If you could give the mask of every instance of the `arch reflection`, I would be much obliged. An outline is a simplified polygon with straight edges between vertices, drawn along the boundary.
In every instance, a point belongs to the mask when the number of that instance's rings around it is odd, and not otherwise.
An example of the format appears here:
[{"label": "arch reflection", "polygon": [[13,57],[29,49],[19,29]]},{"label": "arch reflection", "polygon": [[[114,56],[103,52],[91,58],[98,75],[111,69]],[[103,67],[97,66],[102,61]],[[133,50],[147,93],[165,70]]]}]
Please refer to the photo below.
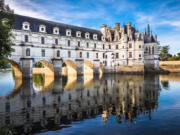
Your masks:
[{"label": "arch reflection", "polygon": [[[37,133],[43,130],[58,130],[62,129],[61,124],[69,124],[73,121],[81,120],[89,118],[93,118],[100,114],[103,122],[107,122],[110,118],[112,116],[116,118],[117,123],[122,124],[126,121],[127,122],[131,123],[140,115],[149,115],[149,119],[151,119],[151,112],[157,108],[158,108],[158,98],[160,90],[159,81],[158,76],[147,76],[125,75],[108,76],[104,75],[100,83],[99,79],[95,79],[91,86],[84,88],[83,81],[81,80],[77,80],[77,85],[71,91],[65,90],[64,92],[59,84],[60,80],[55,83],[53,88],[57,92],[49,91],[39,94],[34,94],[31,90],[31,85],[30,81],[24,85],[21,92],[15,96],[9,99],[0,99],[0,103],[8,108],[0,108],[0,113],[3,115],[0,115],[0,129],[7,128],[9,124],[13,124],[13,131],[16,131],[17,134],[26,133],[30,133],[32,134]],[[12,117],[6,117],[7,112]],[[13,108],[15,105],[16,109]]]}]

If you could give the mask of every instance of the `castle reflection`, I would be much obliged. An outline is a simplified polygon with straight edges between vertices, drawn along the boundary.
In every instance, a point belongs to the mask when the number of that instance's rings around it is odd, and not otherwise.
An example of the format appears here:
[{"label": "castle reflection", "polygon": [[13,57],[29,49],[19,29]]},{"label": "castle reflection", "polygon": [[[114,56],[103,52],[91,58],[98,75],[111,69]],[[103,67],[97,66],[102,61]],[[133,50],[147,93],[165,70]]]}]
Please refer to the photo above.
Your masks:
[{"label": "castle reflection", "polygon": [[158,107],[158,98],[160,90],[159,80],[159,76],[152,76],[130,75],[118,75],[110,76],[106,75],[101,79],[95,77],[91,77],[81,78],[79,80],[71,78],[70,80],[67,79],[71,77],[59,78],[50,78],[43,75],[35,75],[32,80],[22,80],[21,86],[18,85],[18,93],[13,96],[6,96],[0,98],[0,124],[1,132],[4,132],[8,129],[17,134],[26,133],[36,133],[49,130],[58,130],[62,128],[61,124],[69,124],[73,122],[89,118],[93,118],[100,114],[103,122],[107,122],[110,116],[115,116],[118,123],[122,123],[125,121],[129,121],[131,123],[135,120],[137,116],[141,114],[145,115],[149,115],[149,119],[151,119],[151,112]]}]

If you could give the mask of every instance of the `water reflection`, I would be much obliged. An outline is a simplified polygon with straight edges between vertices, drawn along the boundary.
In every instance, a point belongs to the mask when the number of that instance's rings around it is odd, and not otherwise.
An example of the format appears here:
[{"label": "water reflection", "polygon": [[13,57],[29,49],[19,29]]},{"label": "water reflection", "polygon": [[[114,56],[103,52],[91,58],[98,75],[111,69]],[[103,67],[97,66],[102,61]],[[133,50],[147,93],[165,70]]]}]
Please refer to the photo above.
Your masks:
[{"label": "water reflection", "polygon": [[[159,80],[159,76],[131,76],[127,75],[105,76],[100,81],[99,78],[86,78],[78,80],[69,77],[52,79],[41,74],[33,75],[33,80],[23,80],[22,86],[18,85],[16,89],[20,90],[15,90],[17,94],[13,96],[3,97],[0,98],[0,127],[2,132],[8,128],[17,134],[26,133],[35,133],[47,130],[57,130],[62,128],[61,124],[69,124],[73,122],[89,118],[93,118],[97,116],[97,115],[101,115],[103,122],[107,122],[110,116],[116,116],[117,123],[122,123],[126,121],[132,122],[139,114],[148,115],[151,120],[151,112],[158,107],[158,98],[160,89]],[[15,82],[21,84],[17,81]]]}]

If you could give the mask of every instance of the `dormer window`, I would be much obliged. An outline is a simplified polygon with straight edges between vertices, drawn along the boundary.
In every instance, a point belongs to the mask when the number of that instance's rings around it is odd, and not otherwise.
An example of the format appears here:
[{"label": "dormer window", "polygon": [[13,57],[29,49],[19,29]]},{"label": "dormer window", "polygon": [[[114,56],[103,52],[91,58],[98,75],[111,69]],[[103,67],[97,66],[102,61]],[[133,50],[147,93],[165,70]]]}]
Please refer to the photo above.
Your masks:
[{"label": "dormer window", "polygon": [[58,27],[54,27],[53,30],[53,34],[59,34],[59,28]]},{"label": "dormer window", "polygon": [[40,25],[39,28],[39,32],[46,32],[46,26],[44,25]]},{"label": "dormer window", "polygon": [[105,37],[103,35],[101,38],[102,41],[105,41]]},{"label": "dormer window", "polygon": [[89,39],[90,35],[89,37],[89,33],[85,33],[85,38],[88,39]]},{"label": "dormer window", "polygon": [[68,29],[66,31],[66,36],[71,36],[71,31],[72,30]]},{"label": "dormer window", "polygon": [[25,30],[30,30],[30,26],[29,22],[23,22],[22,29]]},{"label": "dormer window", "polygon": [[93,39],[96,40],[97,40],[97,34],[93,34]]},{"label": "dormer window", "polygon": [[76,32],[76,37],[81,37],[81,32],[79,31]]}]

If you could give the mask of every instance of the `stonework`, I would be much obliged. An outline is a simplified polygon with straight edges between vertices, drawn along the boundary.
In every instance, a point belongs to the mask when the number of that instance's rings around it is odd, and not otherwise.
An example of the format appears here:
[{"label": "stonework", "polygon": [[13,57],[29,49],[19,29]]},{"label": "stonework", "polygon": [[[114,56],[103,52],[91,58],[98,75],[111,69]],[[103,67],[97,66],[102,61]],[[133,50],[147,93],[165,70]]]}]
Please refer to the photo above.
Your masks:
[{"label": "stonework", "polygon": [[[83,66],[86,61],[91,62],[93,66],[94,73],[99,73],[100,64],[103,73],[126,72],[143,72],[151,70],[156,70],[159,68],[158,53],[158,45],[157,36],[153,36],[150,30],[150,26],[148,25],[147,32],[141,33],[131,26],[131,23],[124,24],[121,28],[120,23],[115,23],[115,28],[107,27],[104,23],[101,27],[100,31],[86,28],[69,25],[60,23],[43,20],[19,15],[15,15],[14,27],[12,31],[15,37],[13,41],[15,45],[13,47],[15,51],[14,51],[9,59],[14,61],[20,65],[22,72],[27,73],[27,76],[31,76],[32,72],[32,68],[35,63],[39,61],[48,61],[52,65],[54,69],[55,75],[61,75],[62,65],[65,61],[70,61],[76,65],[77,74],[83,74]],[[56,64],[59,63],[60,65]]]}]

